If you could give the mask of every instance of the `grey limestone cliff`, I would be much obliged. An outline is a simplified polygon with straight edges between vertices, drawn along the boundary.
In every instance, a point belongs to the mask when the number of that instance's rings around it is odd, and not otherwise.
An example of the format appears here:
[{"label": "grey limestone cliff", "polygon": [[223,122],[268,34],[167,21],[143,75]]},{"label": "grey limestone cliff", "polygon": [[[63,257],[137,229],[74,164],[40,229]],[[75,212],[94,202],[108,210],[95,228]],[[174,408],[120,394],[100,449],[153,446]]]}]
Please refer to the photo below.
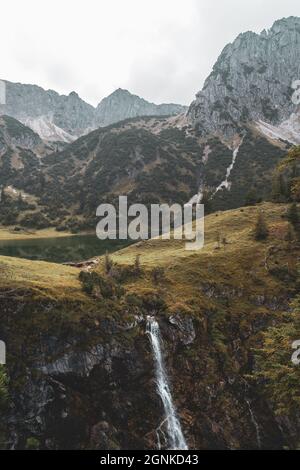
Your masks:
[{"label": "grey limestone cliff", "polygon": [[276,21],[270,30],[257,34],[253,32],[247,32],[239,35],[235,41],[224,48],[215,65],[212,72],[205,82],[203,89],[196,96],[196,100],[191,104],[188,114],[202,134],[221,132],[229,137],[244,123],[251,121],[260,121],[274,125],[278,125],[288,119],[293,113],[297,112],[297,107],[292,100],[293,90],[292,83],[300,77],[300,18],[291,17]]}]

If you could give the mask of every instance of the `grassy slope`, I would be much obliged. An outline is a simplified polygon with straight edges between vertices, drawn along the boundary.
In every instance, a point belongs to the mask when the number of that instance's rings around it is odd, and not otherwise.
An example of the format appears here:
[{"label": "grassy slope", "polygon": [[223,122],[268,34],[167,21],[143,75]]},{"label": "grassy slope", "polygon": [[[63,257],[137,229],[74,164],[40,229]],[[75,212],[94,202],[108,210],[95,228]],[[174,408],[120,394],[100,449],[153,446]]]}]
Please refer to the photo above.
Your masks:
[{"label": "grassy slope", "polygon": [[[262,262],[268,247],[272,244],[282,242],[283,235],[286,230],[287,223],[282,217],[286,210],[286,206],[266,203],[259,206],[233,210],[210,215],[205,218],[205,245],[203,249],[198,251],[186,251],[184,241],[164,240],[151,240],[147,242],[141,242],[123,250],[117,252],[112,255],[112,259],[119,264],[132,264],[136,256],[140,255],[140,261],[146,272],[157,266],[163,266],[166,273],[170,302],[185,300],[188,301],[196,295],[199,290],[199,283],[211,282],[249,287],[250,281],[246,273],[250,274],[251,270],[266,280],[268,288],[272,291],[278,283],[267,274]],[[269,240],[263,243],[254,242],[252,234],[259,209],[265,212],[271,233]],[[133,285],[128,284],[128,288],[137,291],[153,287],[149,276],[146,275]],[[222,237],[226,237],[227,243],[226,248],[216,249],[218,231]]]},{"label": "grassy slope", "polygon": [[75,295],[81,297],[80,283],[78,279],[78,269],[66,266],[40,261],[33,261],[10,257],[6,257],[0,256],[0,278],[1,288],[12,288],[29,289],[57,299],[71,297]]},{"label": "grassy slope", "polygon": [[0,240],[21,240],[30,239],[53,238],[58,238],[70,236],[75,235],[70,232],[66,231],[60,232],[57,231],[53,228],[44,229],[40,230],[36,230],[22,231],[18,232],[8,228],[9,227],[0,227]]},{"label": "grassy slope", "polygon": [[[252,269],[266,280],[271,290],[276,287],[277,282],[268,275],[262,263],[268,246],[275,243],[281,243],[288,223],[281,217],[286,212],[286,205],[266,203],[259,206],[233,210],[210,215],[205,218],[205,245],[203,249],[198,251],[186,251],[184,241],[164,240],[159,239],[140,242],[132,246],[114,253],[111,257],[115,262],[121,265],[131,265],[139,254],[144,273],[142,277],[127,284],[126,288],[137,293],[146,291],[154,287],[149,273],[154,267],[161,266],[165,268],[166,278],[161,287],[168,287],[168,297],[173,301],[177,299],[188,301],[197,294],[195,288],[201,283],[209,282],[234,283],[238,286],[244,283],[249,286],[249,279],[245,272],[250,273]],[[5,257],[0,257],[0,262],[8,267],[9,273],[5,283],[36,287],[56,292],[65,288],[79,289],[80,285],[78,281],[78,269],[56,264]],[[271,236],[267,242],[259,243],[253,240],[252,232],[259,210],[264,210],[271,232]],[[226,248],[216,249],[218,232],[227,239]],[[42,235],[49,232],[39,231],[38,238]],[[103,271],[103,258],[99,270]]]}]

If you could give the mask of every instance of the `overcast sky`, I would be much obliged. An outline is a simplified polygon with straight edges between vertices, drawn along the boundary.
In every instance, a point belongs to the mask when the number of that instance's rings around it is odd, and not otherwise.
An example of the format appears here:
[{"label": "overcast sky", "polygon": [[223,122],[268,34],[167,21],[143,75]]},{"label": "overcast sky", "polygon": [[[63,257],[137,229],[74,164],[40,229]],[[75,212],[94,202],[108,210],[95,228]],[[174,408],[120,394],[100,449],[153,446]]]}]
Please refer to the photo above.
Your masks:
[{"label": "overcast sky", "polygon": [[1,43],[0,78],[23,83],[32,83],[67,94],[74,90],[84,99],[94,105],[117,88],[125,88],[155,103],[166,102],[190,103],[206,78],[223,47],[241,32],[248,30],[259,32],[264,28],[268,29],[276,19],[289,16],[300,16],[300,0],[11,0],[1,3],[1,18],[0,37]]}]

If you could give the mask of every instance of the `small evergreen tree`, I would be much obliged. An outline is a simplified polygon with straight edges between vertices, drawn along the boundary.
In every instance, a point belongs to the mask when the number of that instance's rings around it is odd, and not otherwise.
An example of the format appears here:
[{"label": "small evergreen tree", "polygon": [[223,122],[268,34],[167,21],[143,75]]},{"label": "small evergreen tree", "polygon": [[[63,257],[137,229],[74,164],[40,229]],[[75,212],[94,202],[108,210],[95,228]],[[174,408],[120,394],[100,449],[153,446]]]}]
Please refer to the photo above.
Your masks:
[{"label": "small evergreen tree", "polygon": [[202,194],[201,204],[205,205],[204,206],[204,210],[206,215],[212,212],[213,210],[212,196],[211,191],[207,190],[209,189],[204,189],[203,193]]},{"label": "small evergreen tree", "polygon": [[163,267],[156,267],[152,269],[151,276],[154,283],[154,284],[158,285],[157,284],[162,281],[165,275],[165,271]]},{"label": "small evergreen tree", "polygon": [[135,259],[134,266],[134,270],[136,274],[140,274],[141,272],[141,266],[140,259],[140,255],[138,254]]},{"label": "small evergreen tree", "polygon": [[106,252],[105,257],[105,270],[106,274],[110,274],[109,273],[113,266],[113,262],[110,257],[108,253],[109,252]]},{"label": "small evergreen tree", "polygon": [[6,200],[6,194],[4,186],[2,186],[0,196],[0,202],[3,204],[5,204]]},{"label": "small evergreen tree", "polygon": [[288,247],[288,251],[290,251],[292,246],[293,241],[295,240],[295,233],[292,225],[289,223],[286,236],[285,235],[285,239],[287,243]]},{"label": "small evergreen tree", "polygon": [[255,226],[254,233],[254,237],[256,241],[266,240],[269,234],[269,230],[264,216],[262,212],[259,212]]},{"label": "small evergreen tree", "polygon": [[291,224],[296,232],[298,233],[299,231],[300,220],[298,212],[297,204],[294,201],[289,207],[287,213],[287,218],[288,220]]},{"label": "small evergreen tree", "polygon": [[225,251],[226,246],[228,242],[227,243],[227,238],[224,236],[222,236],[222,244]]},{"label": "small evergreen tree", "polygon": [[261,198],[258,197],[257,194],[256,190],[254,188],[250,189],[246,195],[245,200],[244,206],[252,206],[257,204],[257,203],[261,202]]},{"label": "small evergreen tree", "polygon": [[220,249],[221,247],[221,235],[219,231],[218,231],[216,235],[216,236],[217,247],[215,248]]},{"label": "small evergreen tree", "polygon": [[289,200],[290,196],[290,192],[288,183],[284,180],[283,174],[277,171],[274,175],[273,177],[272,184],[272,200],[275,202],[285,202]]}]

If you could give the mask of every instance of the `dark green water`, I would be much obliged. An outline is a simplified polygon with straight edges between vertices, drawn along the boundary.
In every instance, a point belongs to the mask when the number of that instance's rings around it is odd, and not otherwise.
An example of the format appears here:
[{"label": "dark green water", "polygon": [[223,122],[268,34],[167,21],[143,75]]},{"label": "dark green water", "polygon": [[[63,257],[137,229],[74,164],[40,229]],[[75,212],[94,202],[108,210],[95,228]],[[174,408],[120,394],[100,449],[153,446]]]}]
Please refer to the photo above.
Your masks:
[{"label": "dark green water", "polygon": [[76,235],[76,236],[56,238],[33,239],[23,240],[11,240],[7,241],[0,240],[0,255],[9,256],[34,260],[42,260],[60,263],[69,262],[76,262],[89,259],[89,258],[102,255],[107,252],[111,253],[129,245],[130,241],[110,240],[100,240],[94,235]]}]

